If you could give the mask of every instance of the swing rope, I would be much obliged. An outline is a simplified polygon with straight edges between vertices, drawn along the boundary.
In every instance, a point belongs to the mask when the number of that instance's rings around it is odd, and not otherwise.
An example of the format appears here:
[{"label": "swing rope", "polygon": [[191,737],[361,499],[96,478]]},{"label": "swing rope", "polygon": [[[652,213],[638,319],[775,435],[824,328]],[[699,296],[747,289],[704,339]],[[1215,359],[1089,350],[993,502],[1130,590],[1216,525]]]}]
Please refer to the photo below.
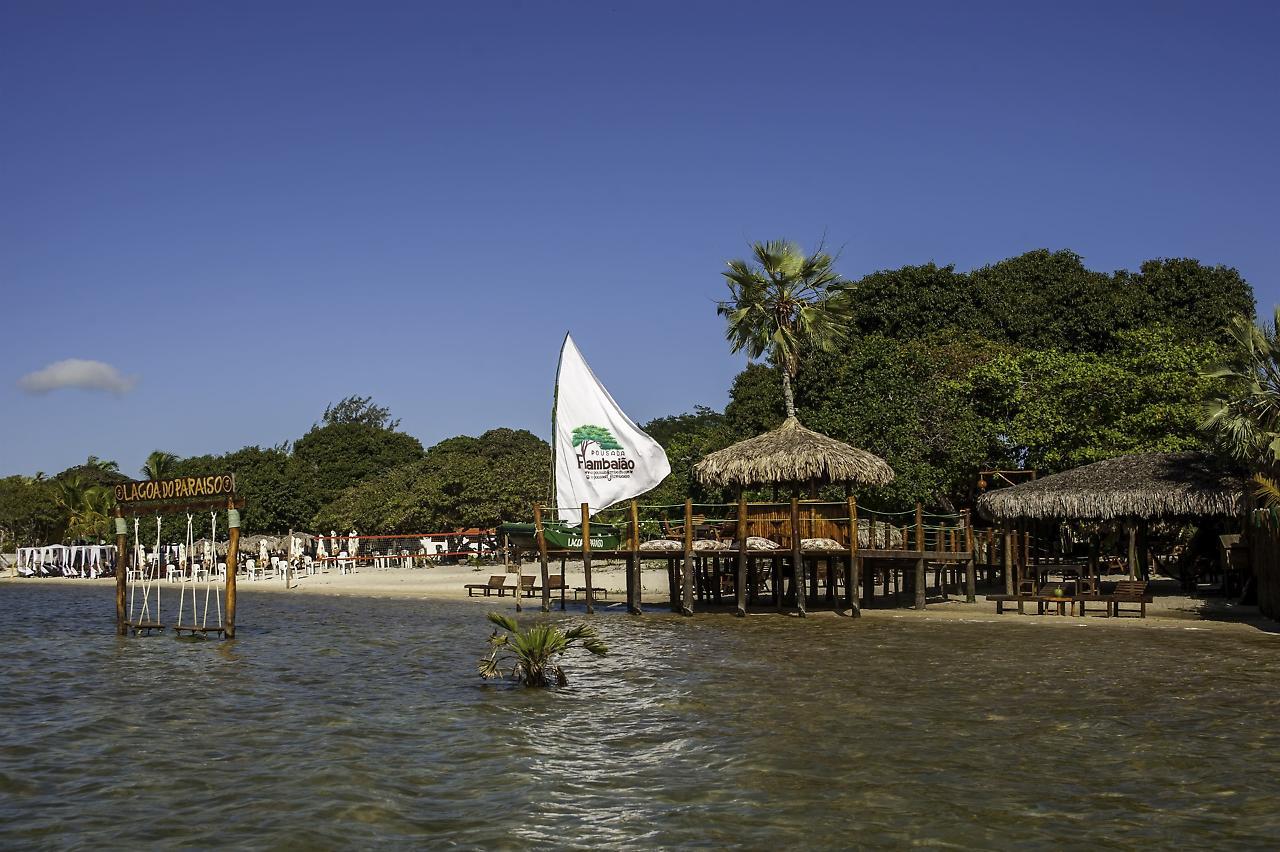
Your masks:
[{"label": "swing rope", "polygon": [[212,566],[217,561],[216,542],[216,510],[211,515],[210,550],[211,556],[209,557],[210,569],[206,576],[208,583],[206,587],[206,595],[201,627],[207,629],[207,619],[211,593],[216,607],[216,625],[221,626],[223,622],[222,617],[221,594],[215,590]]},{"label": "swing rope", "polygon": [[196,592],[194,586],[195,578],[192,573],[190,584],[187,580],[188,574],[192,569],[192,560],[194,559],[193,514],[187,513],[186,555],[179,567],[181,572],[180,603],[176,627],[181,628],[185,626],[183,622],[185,607],[185,593],[187,585],[192,585],[192,624],[194,625],[196,610]]},{"label": "swing rope", "polygon": [[[139,571],[140,576],[144,578],[146,573],[143,567],[144,560],[142,556],[142,548],[140,543],[139,518],[133,518],[134,534],[133,561],[135,569]],[[138,583],[130,584],[129,622],[134,623],[138,588]],[[127,565],[121,569],[127,571]]]}]

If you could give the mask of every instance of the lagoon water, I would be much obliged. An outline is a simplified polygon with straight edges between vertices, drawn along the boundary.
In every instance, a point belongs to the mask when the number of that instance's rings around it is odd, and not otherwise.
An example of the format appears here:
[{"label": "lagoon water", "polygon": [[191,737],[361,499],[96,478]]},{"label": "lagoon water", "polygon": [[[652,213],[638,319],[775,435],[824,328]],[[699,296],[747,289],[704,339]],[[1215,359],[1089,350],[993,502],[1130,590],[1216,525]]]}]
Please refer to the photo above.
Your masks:
[{"label": "lagoon water", "polygon": [[1194,846],[1273,849],[1280,834],[1280,636],[1242,630],[1085,628],[1069,619],[1015,619],[994,623],[919,620],[701,616],[598,614],[593,621],[612,649],[607,658],[569,657],[570,688],[544,692],[482,682],[474,671],[489,631],[484,608],[459,602],[401,601],[243,593],[236,642],[114,637],[110,588],[0,586],[0,703],[0,848],[236,845],[245,848],[455,847],[468,848],[706,846],[748,848],[950,845],[966,848]]}]

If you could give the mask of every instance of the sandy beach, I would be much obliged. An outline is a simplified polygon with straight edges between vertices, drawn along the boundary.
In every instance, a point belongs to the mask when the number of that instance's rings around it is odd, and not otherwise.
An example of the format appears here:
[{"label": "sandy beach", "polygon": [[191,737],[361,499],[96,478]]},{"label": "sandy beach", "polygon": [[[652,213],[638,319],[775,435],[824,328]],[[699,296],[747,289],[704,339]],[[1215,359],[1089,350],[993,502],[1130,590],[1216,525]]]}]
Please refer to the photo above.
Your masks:
[{"label": "sandy beach", "polygon": [[[964,621],[997,621],[1026,624],[1064,624],[1097,629],[1157,629],[1261,631],[1280,635],[1275,624],[1259,615],[1256,607],[1242,606],[1221,598],[1195,598],[1173,592],[1177,581],[1158,577],[1155,601],[1148,605],[1146,618],[1128,615],[1113,619],[1091,613],[1086,618],[1036,613],[1032,606],[1025,615],[1009,611],[997,616],[994,603],[986,600],[981,590],[975,603],[966,603],[961,596],[944,600],[932,595],[925,611],[908,607],[863,609],[863,618]],[[514,567],[506,575],[507,595],[485,595],[478,591],[469,597],[466,584],[485,584],[490,577],[505,573],[503,566],[445,565],[416,569],[364,567],[349,575],[332,571],[292,577],[287,589],[283,577],[254,581],[240,577],[237,587],[240,594],[265,593],[362,597],[373,599],[439,599],[473,601],[479,607],[514,609],[515,600],[510,591],[518,583]],[[593,586],[606,589],[606,596],[597,595],[598,610],[625,609],[626,568],[622,562],[597,562],[592,565]],[[666,570],[655,565],[642,574],[643,601],[648,612],[668,613]],[[0,583],[47,586],[114,585],[114,579],[42,578],[16,578],[3,576]],[[574,598],[573,588],[586,585],[580,560],[565,564],[567,609],[582,611],[583,595]],[[729,606],[698,606],[699,615],[731,618]],[[840,617],[837,613],[813,603],[810,618]],[[524,611],[537,611],[541,597],[520,598]],[[779,617],[767,603],[751,613],[751,617]],[[538,564],[524,564],[523,575],[538,576]],[[178,584],[161,583],[163,589],[177,591]],[[558,563],[551,572],[558,573]]]}]

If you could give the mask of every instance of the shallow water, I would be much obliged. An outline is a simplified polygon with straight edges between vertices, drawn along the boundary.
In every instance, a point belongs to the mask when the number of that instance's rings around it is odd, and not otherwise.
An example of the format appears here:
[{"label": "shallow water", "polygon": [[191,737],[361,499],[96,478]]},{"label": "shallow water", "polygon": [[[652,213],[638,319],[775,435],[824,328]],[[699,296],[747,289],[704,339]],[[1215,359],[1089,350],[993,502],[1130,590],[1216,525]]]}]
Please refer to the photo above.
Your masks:
[{"label": "shallow water", "polygon": [[592,620],[612,649],[608,658],[569,657],[570,689],[542,692],[483,682],[474,673],[489,631],[482,607],[456,603],[242,593],[236,642],[114,637],[111,589],[0,585],[0,702],[0,848],[236,845],[249,848],[494,847],[833,847],[922,844],[967,847],[1274,847],[1280,824],[1280,636],[1242,631],[1090,628],[1038,619],[978,623],[863,619],[701,616],[599,614]]}]

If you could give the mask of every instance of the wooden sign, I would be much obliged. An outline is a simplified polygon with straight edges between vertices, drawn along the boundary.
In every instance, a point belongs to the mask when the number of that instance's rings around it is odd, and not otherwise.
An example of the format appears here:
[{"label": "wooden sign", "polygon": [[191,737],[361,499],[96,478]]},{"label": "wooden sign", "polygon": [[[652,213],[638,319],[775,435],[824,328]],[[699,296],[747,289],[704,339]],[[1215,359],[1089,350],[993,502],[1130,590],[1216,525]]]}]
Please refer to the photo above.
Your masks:
[{"label": "wooden sign", "polygon": [[163,480],[133,481],[116,485],[113,490],[118,504],[128,504],[182,499],[227,497],[235,494],[235,477],[231,474],[194,476]]}]

